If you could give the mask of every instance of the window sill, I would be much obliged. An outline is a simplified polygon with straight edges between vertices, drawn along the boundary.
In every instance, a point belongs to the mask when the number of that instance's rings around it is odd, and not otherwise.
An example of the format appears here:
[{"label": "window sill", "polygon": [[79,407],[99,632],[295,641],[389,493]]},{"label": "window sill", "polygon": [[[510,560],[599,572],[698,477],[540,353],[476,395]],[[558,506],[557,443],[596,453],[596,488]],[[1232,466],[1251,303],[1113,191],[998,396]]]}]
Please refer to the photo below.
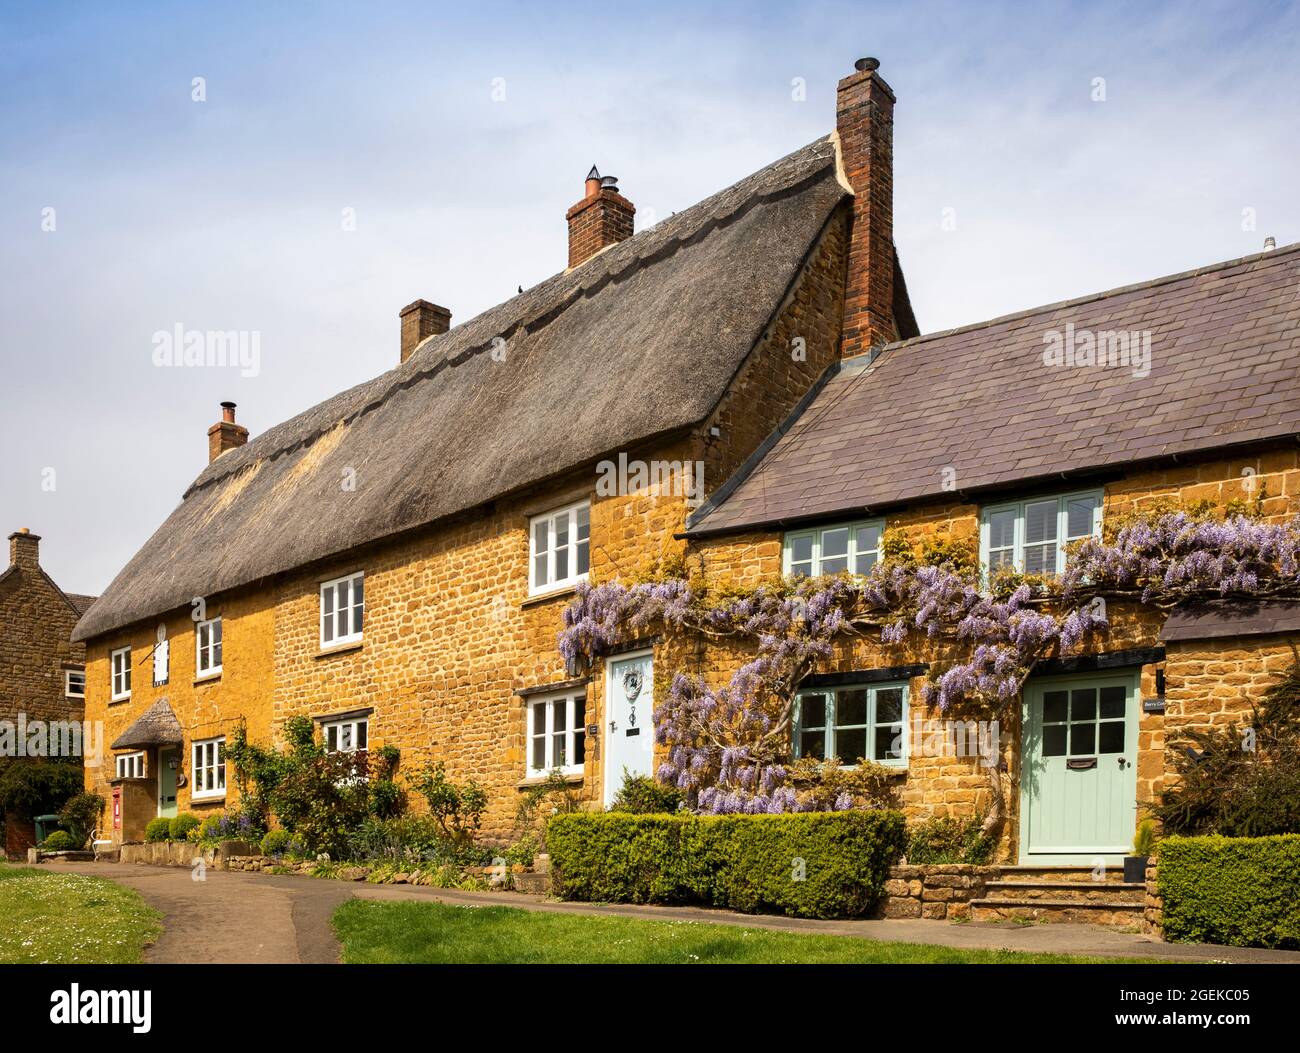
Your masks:
[{"label": "window sill", "polygon": [[203,673],[195,677],[193,684],[196,686],[221,679],[222,675],[222,670],[216,670]]},{"label": "window sill", "polygon": [[[515,784],[518,789],[529,789],[543,784],[548,781],[549,775],[526,777]],[[585,772],[563,772],[561,778],[567,785],[582,785],[585,779]]]},{"label": "window sill", "polygon": [[364,645],[364,640],[357,640],[338,644],[333,644],[318,651],[314,657],[318,659],[344,654],[361,650]]},{"label": "window sill", "polygon": [[561,598],[576,595],[578,581],[569,584],[534,594],[530,594],[520,605],[521,609],[543,604]]},{"label": "window sill", "polygon": [[130,701],[132,696],[128,694],[123,696],[111,697],[109,701],[111,705]]},{"label": "window sill", "polygon": [[200,796],[191,795],[191,807],[202,807],[212,805],[223,805],[226,801],[226,796],[223,792],[222,794],[209,796],[208,795]]}]

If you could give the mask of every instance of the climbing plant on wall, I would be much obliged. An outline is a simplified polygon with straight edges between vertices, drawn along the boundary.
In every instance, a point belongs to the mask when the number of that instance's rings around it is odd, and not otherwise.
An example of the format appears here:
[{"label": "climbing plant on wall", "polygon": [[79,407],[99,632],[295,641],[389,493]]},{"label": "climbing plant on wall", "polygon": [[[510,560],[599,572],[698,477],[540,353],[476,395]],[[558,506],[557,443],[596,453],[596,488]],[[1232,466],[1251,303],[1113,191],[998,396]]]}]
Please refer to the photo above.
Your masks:
[{"label": "climbing plant on wall", "polygon": [[[746,590],[718,589],[680,565],[638,581],[583,584],[566,612],[558,646],[570,667],[581,667],[638,637],[686,635],[748,643],[754,654],[719,688],[681,670],[673,675],[667,696],[655,710],[656,740],[667,751],[656,777],[684,791],[691,807],[708,812],[775,812],[860,807],[865,796],[849,787],[831,796],[796,778],[790,748],[798,684],[830,655],[837,640],[872,637],[887,646],[926,645],[933,658],[922,700],[946,714],[959,712],[1006,721],[1028,676],[1044,658],[1071,654],[1109,625],[1106,600],[1119,598],[1160,611],[1208,599],[1300,595],[1300,518],[1278,525],[1238,511],[1217,515],[1203,507],[1129,515],[1105,536],[1073,544],[1060,578],[1033,578],[1004,571],[984,581],[969,543],[932,543],[918,554],[900,532],[888,531],[882,560],[866,575],[776,580]],[[995,828],[1003,815],[1003,786],[997,768],[989,768],[992,799],[985,826]]]}]

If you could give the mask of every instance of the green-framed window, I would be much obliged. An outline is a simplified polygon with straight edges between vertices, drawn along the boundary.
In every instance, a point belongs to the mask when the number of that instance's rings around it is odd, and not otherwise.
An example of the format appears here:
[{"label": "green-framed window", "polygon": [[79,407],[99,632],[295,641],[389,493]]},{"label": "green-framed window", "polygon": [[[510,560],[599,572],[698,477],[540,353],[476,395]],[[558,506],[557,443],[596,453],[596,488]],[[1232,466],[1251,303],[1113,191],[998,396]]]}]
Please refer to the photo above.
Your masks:
[{"label": "green-framed window", "polygon": [[1067,544],[1088,536],[1100,536],[1102,505],[1102,492],[1098,489],[1067,494],[1042,497],[984,507],[981,511],[980,534],[980,563],[990,571],[1009,565],[1022,573],[1052,576],[1064,572]]},{"label": "green-framed window", "polygon": [[848,572],[865,575],[879,561],[881,539],[884,529],[884,520],[870,520],[790,532],[785,535],[783,546],[783,573],[812,576]]},{"label": "green-framed window", "polygon": [[836,757],[845,765],[856,765],[861,758],[881,764],[901,767],[907,765],[908,685],[903,682],[810,689],[799,692],[796,701],[794,751],[796,757],[812,756],[821,759]]}]

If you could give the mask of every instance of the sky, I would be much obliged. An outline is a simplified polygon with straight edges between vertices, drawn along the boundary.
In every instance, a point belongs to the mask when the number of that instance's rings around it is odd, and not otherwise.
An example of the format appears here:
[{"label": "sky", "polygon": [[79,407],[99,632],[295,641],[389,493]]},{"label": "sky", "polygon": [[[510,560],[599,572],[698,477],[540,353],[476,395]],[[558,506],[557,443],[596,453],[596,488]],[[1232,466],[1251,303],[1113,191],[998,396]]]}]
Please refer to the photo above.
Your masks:
[{"label": "sky", "polygon": [[[455,325],[564,268],[567,208],[580,198],[589,166],[616,175],[642,226],[684,208],[833,129],[835,82],[870,54],[895,92],[895,238],[922,333],[1185,270],[1299,240],[1300,3],[712,3],[272,4],[0,3],[0,534],[27,527],[42,536],[41,562],[65,591],[98,594],[164,520],[207,461],[207,431],[228,399],[253,435],[398,363],[398,309],[420,297],[449,307]],[[257,334],[260,368],[161,368],[155,336],[177,328]]]}]

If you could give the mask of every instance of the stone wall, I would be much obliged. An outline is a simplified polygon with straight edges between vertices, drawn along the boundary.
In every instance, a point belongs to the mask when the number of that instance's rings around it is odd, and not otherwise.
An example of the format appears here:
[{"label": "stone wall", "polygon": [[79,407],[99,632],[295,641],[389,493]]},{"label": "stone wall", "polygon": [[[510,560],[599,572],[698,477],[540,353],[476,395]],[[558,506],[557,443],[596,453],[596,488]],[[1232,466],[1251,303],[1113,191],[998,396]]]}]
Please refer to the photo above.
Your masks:
[{"label": "stone wall", "polygon": [[971,913],[970,901],[984,898],[988,881],[998,881],[1002,874],[1000,867],[963,864],[899,865],[891,868],[882,899],[876,910],[876,917],[894,919],[969,920]]}]

